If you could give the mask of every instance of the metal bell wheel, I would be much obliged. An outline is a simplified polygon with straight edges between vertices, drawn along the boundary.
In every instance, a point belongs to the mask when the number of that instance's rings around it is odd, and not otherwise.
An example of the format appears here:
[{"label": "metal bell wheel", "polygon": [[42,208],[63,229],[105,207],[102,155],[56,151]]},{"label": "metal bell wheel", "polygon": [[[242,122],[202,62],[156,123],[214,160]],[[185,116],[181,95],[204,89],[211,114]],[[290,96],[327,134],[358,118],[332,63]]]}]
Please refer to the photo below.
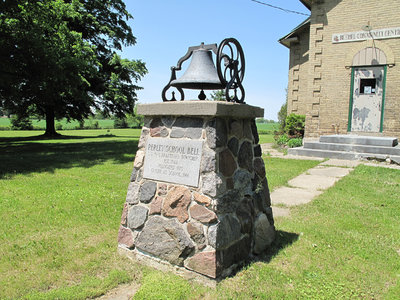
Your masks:
[{"label": "metal bell wheel", "polygon": [[[226,100],[229,102],[244,103],[245,93],[242,83],[244,77],[245,67],[245,62],[243,50],[239,42],[233,38],[227,38],[222,41],[217,48],[217,44],[204,45],[204,43],[198,46],[189,47],[187,52],[183,57],[178,60],[177,66],[171,67],[171,76],[169,81],[162,91],[162,98],[164,102],[169,101],[176,101],[175,92],[172,90],[172,97],[168,99],[166,93],[171,88],[175,88],[180,94],[180,101],[184,100],[184,93],[183,89],[190,89],[201,90],[198,96],[199,100],[205,100],[206,96],[203,90],[224,90]],[[176,72],[181,70],[183,62],[189,59],[191,57],[191,61],[186,71],[181,77],[177,79]],[[212,53],[216,54],[216,68],[213,61]]]}]

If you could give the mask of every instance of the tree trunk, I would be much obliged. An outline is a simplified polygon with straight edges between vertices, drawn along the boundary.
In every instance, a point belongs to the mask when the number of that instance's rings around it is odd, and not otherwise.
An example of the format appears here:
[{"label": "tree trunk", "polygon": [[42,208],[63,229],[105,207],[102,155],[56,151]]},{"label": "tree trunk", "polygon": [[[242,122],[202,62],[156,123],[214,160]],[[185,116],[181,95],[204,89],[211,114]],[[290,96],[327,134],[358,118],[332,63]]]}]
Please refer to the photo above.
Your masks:
[{"label": "tree trunk", "polygon": [[49,106],[50,107],[46,107],[46,130],[44,134],[46,136],[52,137],[60,135],[56,132],[55,127],[55,119],[54,108]]}]

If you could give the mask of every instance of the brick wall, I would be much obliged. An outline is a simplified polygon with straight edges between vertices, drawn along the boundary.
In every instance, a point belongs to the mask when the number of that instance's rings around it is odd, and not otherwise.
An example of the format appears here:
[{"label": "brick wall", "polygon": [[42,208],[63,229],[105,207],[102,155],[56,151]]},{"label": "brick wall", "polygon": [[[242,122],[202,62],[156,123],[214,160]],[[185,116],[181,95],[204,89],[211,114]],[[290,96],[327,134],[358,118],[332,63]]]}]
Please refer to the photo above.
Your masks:
[{"label": "brick wall", "polygon": [[[289,78],[289,86],[288,90],[292,96],[289,100],[288,113],[294,112],[304,114],[303,108],[306,108],[306,137],[314,138],[324,134],[347,133],[350,97],[351,73],[351,63],[352,57],[364,48],[374,46],[383,50],[389,59],[389,65],[387,69],[386,88],[384,110],[383,133],[373,133],[373,135],[400,136],[400,66],[395,64],[400,58],[400,38],[379,40],[374,41],[362,41],[333,44],[331,40],[334,33],[361,31],[363,26],[368,24],[374,29],[400,27],[400,1],[396,0],[376,1],[350,0],[319,1],[312,5],[308,56],[309,60],[298,69],[300,74],[296,75],[296,51],[306,48],[305,39],[300,39],[300,44],[291,46]],[[299,88],[296,96],[296,76],[301,79],[305,78],[302,84],[298,84]]]},{"label": "brick wall", "polygon": [[306,115],[306,106],[298,102],[308,97],[307,93],[308,91],[308,70],[309,54],[308,55],[309,48],[309,31],[306,29],[299,34],[299,38],[300,42],[293,45],[290,50],[289,72],[288,97],[288,114],[293,113]]}]

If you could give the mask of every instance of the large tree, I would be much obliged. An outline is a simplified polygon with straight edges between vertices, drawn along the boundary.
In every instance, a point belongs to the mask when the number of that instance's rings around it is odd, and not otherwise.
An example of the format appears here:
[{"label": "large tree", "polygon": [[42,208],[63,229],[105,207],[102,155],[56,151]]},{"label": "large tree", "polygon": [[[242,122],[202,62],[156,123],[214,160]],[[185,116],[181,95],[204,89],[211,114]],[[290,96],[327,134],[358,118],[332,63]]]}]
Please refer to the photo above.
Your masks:
[{"label": "large tree", "polygon": [[132,113],[136,99],[136,91],[141,88],[135,84],[147,71],[144,63],[139,60],[122,59],[116,51],[121,51],[123,46],[135,45],[135,38],[127,22],[130,17],[122,0],[0,0],[0,107],[20,116],[31,114],[46,118],[46,135],[55,135],[54,120],[62,118],[82,120],[90,115],[95,109],[100,110],[106,115],[112,114],[121,117],[126,113]]}]

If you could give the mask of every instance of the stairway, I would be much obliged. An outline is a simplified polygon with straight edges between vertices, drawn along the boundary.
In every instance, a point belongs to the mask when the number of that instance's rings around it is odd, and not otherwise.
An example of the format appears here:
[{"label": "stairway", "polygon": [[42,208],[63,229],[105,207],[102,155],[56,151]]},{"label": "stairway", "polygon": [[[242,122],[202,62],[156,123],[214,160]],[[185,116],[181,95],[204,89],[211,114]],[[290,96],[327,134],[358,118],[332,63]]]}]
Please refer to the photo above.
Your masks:
[{"label": "stairway", "polygon": [[293,155],[309,156],[313,157],[332,158],[352,160],[363,159],[370,159],[385,160],[390,159],[390,161],[395,163],[400,164],[400,145],[398,145],[398,139],[391,137],[376,137],[368,136],[346,135],[328,135],[326,136],[321,136],[319,141],[304,141],[303,146],[301,147],[288,149],[288,154]]}]

